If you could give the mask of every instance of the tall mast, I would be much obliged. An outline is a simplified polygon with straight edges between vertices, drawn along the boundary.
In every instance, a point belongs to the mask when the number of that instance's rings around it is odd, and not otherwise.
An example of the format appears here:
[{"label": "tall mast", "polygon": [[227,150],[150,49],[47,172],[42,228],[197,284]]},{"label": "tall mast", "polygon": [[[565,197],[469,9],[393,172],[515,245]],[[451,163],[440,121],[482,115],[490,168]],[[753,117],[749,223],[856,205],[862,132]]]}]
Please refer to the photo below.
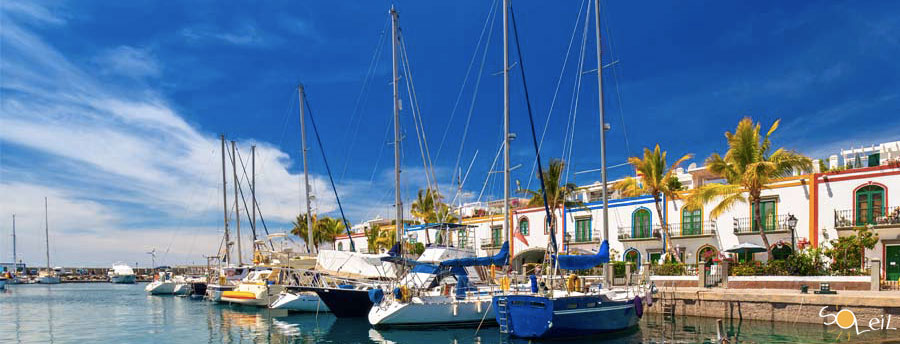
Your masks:
[{"label": "tall mast", "polygon": [[16,240],[16,227],[15,214],[13,214],[12,217],[12,243],[13,263],[15,264],[17,263],[17,259]]},{"label": "tall mast", "polygon": [[256,228],[256,217],[257,207],[255,193],[256,188],[255,187],[255,145],[251,145],[251,183],[252,213],[251,230],[252,228],[253,250],[255,254],[256,246],[257,235]]},{"label": "tall mast", "polygon": [[45,232],[46,254],[47,268],[47,272],[52,271],[50,262],[49,241],[49,235],[48,212],[48,204],[47,197],[45,197]]},{"label": "tall mast", "polygon": [[224,134],[220,135],[222,158],[222,174],[223,196],[223,209],[224,217],[225,239],[225,256],[227,265],[231,264],[230,236],[228,224],[228,208],[227,195],[226,162],[225,139]]},{"label": "tall mast", "polygon": [[509,49],[508,36],[509,32],[508,19],[509,0],[503,0],[503,33],[504,45],[503,52],[504,105],[504,180],[504,213],[503,231],[508,241],[512,236],[512,229],[510,225],[510,175],[510,108],[509,85]]},{"label": "tall mast", "polygon": [[[402,244],[403,231],[403,207],[401,195],[400,172],[401,157],[400,142],[401,138],[400,129],[399,108],[400,104],[399,95],[398,58],[398,14],[392,5],[390,12],[392,23],[392,50],[393,72],[393,96],[394,118],[394,147],[395,169],[395,181],[396,239],[397,242]],[[401,244],[399,252],[402,256],[403,249]]]},{"label": "tall mast", "polygon": [[301,134],[301,148],[303,161],[304,175],[304,182],[306,214],[307,235],[304,239],[306,243],[308,252],[312,252],[312,245],[313,224],[310,200],[310,189],[308,169],[307,147],[307,143],[305,121],[305,92],[304,87],[301,83],[298,87]]},{"label": "tall mast", "polygon": [[[603,240],[609,240],[608,217],[608,188],[606,154],[606,135],[607,125],[605,121],[604,113],[602,71],[603,66],[602,61],[602,51],[601,30],[599,0],[594,0],[596,38],[596,48],[598,91],[598,104],[600,124],[601,152],[601,165],[602,187],[603,208],[602,212]],[[612,264],[607,264],[604,268],[604,285],[610,285],[612,281],[613,269]]]},{"label": "tall mast", "polygon": [[232,139],[231,144],[232,151],[231,160],[233,169],[234,185],[235,203],[234,201],[235,211],[236,234],[237,254],[238,264],[239,266],[243,265],[242,260],[241,238],[240,229],[240,216],[238,198],[238,176],[236,172],[236,143]]}]

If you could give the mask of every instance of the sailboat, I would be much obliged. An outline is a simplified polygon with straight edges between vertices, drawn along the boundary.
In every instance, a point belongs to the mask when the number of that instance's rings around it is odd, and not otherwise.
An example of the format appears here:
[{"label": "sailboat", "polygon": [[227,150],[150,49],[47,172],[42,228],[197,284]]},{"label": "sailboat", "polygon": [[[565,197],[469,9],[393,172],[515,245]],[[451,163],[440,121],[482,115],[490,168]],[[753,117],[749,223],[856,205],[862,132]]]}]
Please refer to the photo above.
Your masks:
[{"label": "sailboat", "polygon": [[45,236],[46,252],[47,270],[39,272],[38,283],[45,284],[60,284],[60,278],[54,269],[51,268],[50,261],[49,234],[48,213],[48,206],[47,197],[45,197]]},{"label": "sailboat", "polygon": [[[554,338],[593,335],[623,330],[636,326],[643,312],[642,294],[644,289],[634,290],[614,290],[609,287],[612,273],[610,265],[605,265],[604,282],[600,288],[586,286],[582,277],[571,274],[562,289],[555,289],[554,284],[556,272],[561,269],[570,271],[589,269],[609,262],[608,223],[608,200],[606,167],[605,126],[603,106],[601,48],[600,43],[599,0],[594,1],[596,23],[599,107],[601,130],[601,164],[603,192],[603,241],[596,255],[580,256],[559,255],[554,227],[548,223],[550,229],[551,275],[543,277],[543,285],[548,287],[539,287],[535,277],[530,292],[495,296],[492,303],[501,332],[519,338]],[[538,168],[541,168],[540,155],[529,105],[529,117],[532,121],[531,128]],[[546,201],[547,197],[542,173],[538,173],[545,202],[544,206],[548,221],[553,217]],[[520,57],[519,66],[524,85],[524,65]],[[504,11],[510,10],[508,0],[504,0]],[[515,27],[514,13],[511,18]]]}]

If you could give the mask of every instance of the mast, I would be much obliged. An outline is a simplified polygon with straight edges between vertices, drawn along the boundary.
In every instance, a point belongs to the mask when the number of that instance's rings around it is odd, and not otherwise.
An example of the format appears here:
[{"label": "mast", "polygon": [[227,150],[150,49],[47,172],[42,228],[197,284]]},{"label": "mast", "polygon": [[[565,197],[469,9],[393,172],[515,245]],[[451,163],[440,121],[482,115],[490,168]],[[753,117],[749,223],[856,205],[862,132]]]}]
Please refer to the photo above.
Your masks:
[{"label": "mast", "polygon": [[226,264],[230,265],[231,263],[230,236],[228,224],[228,213],[227,190],[226,172],[225,143],[225,139],[224,134],[220,135],[222,158],[222,174],[223,196],[223,209],[224,217],[225,239],[225,252]]},{"label": "mast", "polygon": [[[596,35],[596,49],[598,88],[598,102],[599,116],[601,128],[600,136],[601,140],[601,167],[603,208],[602,212],[603,240],[608,240],[609,236],[608,221],[608,189],[606,153],[606,136],[607,126],[604,115],[604,106],[602,74],[602,48],[599,0],[594,1]],[[611,282],[612,269],[612,265],[608,264],[604,272],[605,280],[607,284]]]},{"label": "mast", "polygon": [[50,262],[49,241],[49,235],[48,212],[48,203],[46,195],[45,197],[45,233],[46,253],[47,269],[48,273],[52,271]]},{"label": "mast", "polygon": [[240,231],[240,218],[238,198],[238,176],[236,172],[236,143],[232,139],[231,143],[232,153],[232,162],[234,182],[235,205],[235,212],[236,234],[237,254],[238,264],[239,266],[243,265],[242,260],[241,238]]},{"label": "mast", "polygon": [[16,240],[16,227],[15,214],[13,214],[12,217],[12,243],[13,263],[15,264],[17,263],[17,259]]},{"label": "mast", "polygon": [[255,254],[256,246],[257,235],[256,228],[256,217],[257,207],[255,193],[255,145],[251,145],[251,182],[252,214],[252,218],[251,225],[253,244],[253,251]]},{"label": "mast", "polygon": [[394,175],[395,179],[395,207],[396,213],[395,217],[396,221],[396,240],[399,244],[399,253],[402,257],[403,220],[403,207],[401,194],[400,175],[401,154],[400,145],[401,135],[400,137],[399,105],[399,85],[397,52],[398,44],[398,13],[392,5],[390,11],[392,26],[392,61],[394,126],[394,147],[395,169]]},{"label": "mast", "polygon": [[509,0],[504,0],[503,3],[503,35],[504,45],[503,52],[504,105],[504,183],[504,213],[503,231],[508,241],[513,237],[512,229],[510,225],[510,175],[510,109],[509,86],[509,49],[508,37],[509,31],[508,18]]},{"label": "mast", "polygon": [[304,106],[305,96],[304,87],[301,83],[298,87],[301,134],[301,148],[303,161],[304,175],[304,187],[306,199],[305,205],[306,209],[307,238],[305,240],[308,252],[312,253],[312,245],[313,224],[310,200],[310,190],[308,167],[306,130],[305,123],[305,110]]}]

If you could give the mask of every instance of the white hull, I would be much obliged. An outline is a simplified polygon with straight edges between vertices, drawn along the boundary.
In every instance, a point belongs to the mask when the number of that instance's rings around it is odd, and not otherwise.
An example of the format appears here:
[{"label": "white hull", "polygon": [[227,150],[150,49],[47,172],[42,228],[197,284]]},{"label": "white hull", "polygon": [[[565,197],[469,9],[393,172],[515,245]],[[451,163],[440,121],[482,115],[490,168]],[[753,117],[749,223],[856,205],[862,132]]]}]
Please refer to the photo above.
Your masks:
[{"label": "white hull", "polygon": [[[490,299],[475,298],[458,301],[448,296],[426,296],[413,298],[407,303],[401,303],[394,301],[386,301],[379,305],[374,306],[369,312],[368,317],[370,324],[377,326],[398,326],[461,325],[476,324],[483,320],[491,322],[494,318],[493,311],[488,309],[491,303]],[[486,314],[489,310],[491,314]]]},{"label": "white hull", "polygon": [[154,281],[147,285],[145,289],[149,294],[154,295],[171,295],[175,293],[176,283],[172,281],[168,281],[162,282],[158,281]]},{"label": "white hull", "polygon": [[177,283],[174,288],[173,293],[175,295],[185,295],[189,294],[190,290],[190,288],[189,284],[183,283]]},{"label": "white hull", "polygon": [[38,283],[43,284],[59,284],[61,279],[57,276],[42,276],[38,278]]},{"label": "white hull", "polygon": [[277,298],[283,287],[278,285],[252,284],[240,284],[235,290],[223,292],[220,301],[244,305],[263,307],[267,307]]},{"label": "white hull", "polygon": [[232,285],[223,285],[211,284],[207,286],[207,299],[214,302],[218,302],[221,301],[222,293],[225,291],[229,291],[234,290],[236,286]]},{"label": "white hull", "polygon": [[120,284],[132,284],[136,282],[136,276],[134,275],[113,275],[115,276],[110,276],[110,281],[111,283]]},{"label": "white hull", "polygon": [[327,307],[315,293],[282,293],[270,306],[270,308],[277,309],[284,309],[289,311],[310,312],[330,312],[329,308]]}]

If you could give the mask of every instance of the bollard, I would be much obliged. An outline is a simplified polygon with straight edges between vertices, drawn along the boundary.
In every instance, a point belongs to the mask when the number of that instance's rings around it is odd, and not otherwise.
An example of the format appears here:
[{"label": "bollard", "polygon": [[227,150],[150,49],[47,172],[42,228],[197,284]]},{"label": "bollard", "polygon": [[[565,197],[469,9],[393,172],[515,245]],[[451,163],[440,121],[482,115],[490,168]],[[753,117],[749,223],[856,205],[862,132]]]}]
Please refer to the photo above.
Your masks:
[{"label": "bollard", "polygon": [[625,272],[625,278],[626,286],[630,286],[632,282],[631,278],[632,264],[633,263],[627,262],[626,261]]}]

